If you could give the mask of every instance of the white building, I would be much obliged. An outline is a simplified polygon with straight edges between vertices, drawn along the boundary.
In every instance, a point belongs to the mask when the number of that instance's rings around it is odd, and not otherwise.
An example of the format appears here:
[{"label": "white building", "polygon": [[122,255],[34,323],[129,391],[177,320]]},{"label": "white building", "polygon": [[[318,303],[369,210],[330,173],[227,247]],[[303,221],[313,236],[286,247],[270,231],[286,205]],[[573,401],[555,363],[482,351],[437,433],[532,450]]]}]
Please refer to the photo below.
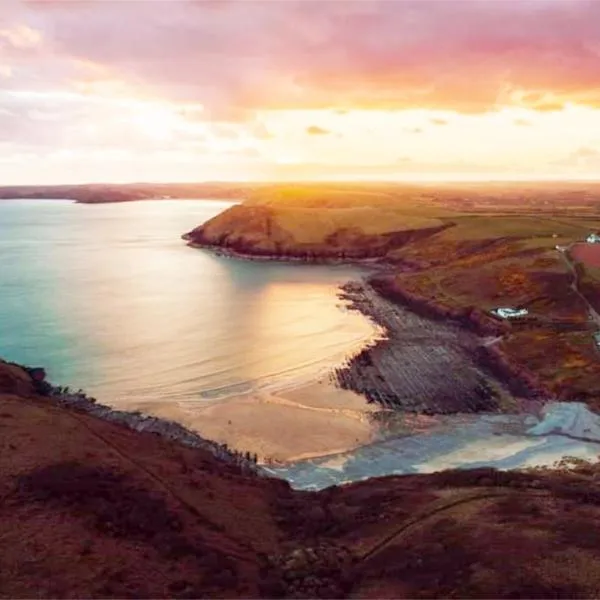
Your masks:
[{"label": "white building", "polygon": [[598,235],[594,233],[592,233],[586,238],[586,242],[589,243],[600,243],[600,235]]},{"label": "white building", "polygon": [[523,317],[528,315],[529,311],[526,309],[500,308],[492,309],[491,313],[501,318],[506,319],[511,319]]}]

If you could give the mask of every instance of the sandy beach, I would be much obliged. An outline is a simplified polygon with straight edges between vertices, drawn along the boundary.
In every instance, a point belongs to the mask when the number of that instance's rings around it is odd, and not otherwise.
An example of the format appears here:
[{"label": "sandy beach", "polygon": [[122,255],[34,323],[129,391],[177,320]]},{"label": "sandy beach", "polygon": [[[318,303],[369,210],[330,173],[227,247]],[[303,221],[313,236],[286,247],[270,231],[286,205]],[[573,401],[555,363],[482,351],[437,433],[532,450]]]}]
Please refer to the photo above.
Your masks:
[{"label": "sandy beach", "polygon": [[175,420],[198,432],[204,437],[243,451],[248,450],[258,455],[259,461],[289,462],[348,451],[369,443],[378,431],[378,424],[370,417],[381,408],[365,402],[365,398],[349,390],[341,390],[324,380],[275,393],[259,392],[239,396],[202,406],[198,403],[187,407],[185,403],[151,403],[138,405],[133,408],[163,418]]},{"label": "sandy beach", "polygon": [[276,391],[257,391],[221,400],[176,402],[150,402],[127,406],[152,415],[179,422],[202,436],[240,451],[256,453],[261,464],[291,463],[345,453],[368,445],[382,438],[416,434],[419,428],[407,415],[426,412],[430,414],[490,412],[499,411],[499,399],[507,409],[506,392],[499,383],[478,368],[473,359],[472,349],[479,341],[478,337],[452,324],[439,323],[420,316],[381,297],[368,286],[355,282],[352,295],[344,294],[341,298],[347,306],[361,312],[377,326],[372,339],[350,353],[344,362],[316,381],[310,381]]}]

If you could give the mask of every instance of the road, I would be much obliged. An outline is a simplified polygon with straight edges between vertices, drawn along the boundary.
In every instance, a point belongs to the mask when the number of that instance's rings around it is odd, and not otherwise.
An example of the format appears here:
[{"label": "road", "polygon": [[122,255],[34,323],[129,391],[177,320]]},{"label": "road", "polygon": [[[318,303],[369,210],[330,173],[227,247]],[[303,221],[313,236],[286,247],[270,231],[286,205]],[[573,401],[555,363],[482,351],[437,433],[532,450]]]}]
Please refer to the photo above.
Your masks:
[{"label": "road", "polygon": [[566,251],[560,253],[565,263],[573,276],[573,280],[571,287],[576,294],[581,298],[588,308],[589,314],[591,318],[600,329],[600,315],[593,307],[584,295],[579,291],[579,278],[575,266],[568,256],[568,253],[574,244],[573,243],[568,246]]}]

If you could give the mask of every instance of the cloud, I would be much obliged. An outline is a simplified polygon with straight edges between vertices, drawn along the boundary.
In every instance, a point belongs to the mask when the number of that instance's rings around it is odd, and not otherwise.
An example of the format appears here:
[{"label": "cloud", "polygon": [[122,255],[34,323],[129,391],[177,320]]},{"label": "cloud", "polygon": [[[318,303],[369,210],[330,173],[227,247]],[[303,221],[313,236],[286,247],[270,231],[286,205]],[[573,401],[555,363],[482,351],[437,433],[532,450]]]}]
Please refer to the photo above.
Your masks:
[{"label": "cloud", "polygon": [[532,125],[531,121],[528,120],[523,118],[518,118],[513,121],[515,125],[525,127],[533,126]]},{"label": "cloud", "polygon": [[265,140],[273,139],[275,137],[263,123],[259,121],[254,122],[249,124],[248,127],[249,134],[258,139]]},{"label": "cloud", "polygon": [[[294,147],[292,130],[311,135],[332,134],[326,139],[328,155],[321,159],[355,162],[364,155],[357,140],[371,131],[382,139],[380,158],[397,155],[398,148],[388,136],[391,110],[422,109],[420,117],[401,121],[393,130],[398,139],[409,136],[415,169],[423,157],[440,155],[454,129],[466,123],[461,158],[479,147],[467,123],[509,105],[551,113],[572,104],[600,107],[600,2],[585,0],[521,0],[513,2],[470,0],[350,0],[325,2],[245,0],[118,0],[0,0],[0,161],[12,156],[46,156],[66,149],[101,162],[101,156],[152,156],[154,161],[167,152],[174,173],[176,161],[192,162],[212,153],[256,160],[259,153],[302,155],[303,149]],[[569,109],[555,119],[568,124],[564,131],[577,131],[562,150],[570,164],[593,164],[597,157],[565,154],[579,145],[592,148],[596,141]],[[537,143],[544,132],[560,132],[553,114],[531,120],[536,127],[522,134],[532,148],[518,148],[531,164],[548,159]],[[327,109],[325,114],[278,118],[287,109]],[[447,117],[452,127],[443,127]]]},{"label": "cloud", "polygon": [[600,151],[586,146],[582,146],[564,157],[553,162],[553,165],[560,167],[576,168],[585,170],[592,169],[596,169],[600,168]]},{"label": "cloud", "polygon": [[584,158],[584,159],[592,157],[596,157],[600,156],[600,151],[590,148],[586,147],[582,147],[570,155],[577,158]]},{"label": "cloud", "polygon": [[[586,0],[521,0],[517,2],[485,2],[469,0],[387,2],[383,0],[314,3],[294,0],[284,2],[244,1],[214,2],[171,1],[166,11],[164,2],[10,2],[7,9],[12,52],[23,51],[35,40],[49,55],[60,61],[83,61],[101,66],[115,78],[137,88],[141,93],[174,100],[199,102],[206,106],[207,114],[218,120],[247,119],[256,108],[330,108],[342,110],[358,106],[376,108],[440,108],[468,113],[485,112],[505,103],[551,110],[571,101],[600,106],[600,3]],[[27,68],[37,69],[32,61]]]},{"label": "cloud", "polygon": [[24,49],[33,48],[40,45],[42,38],[41,33],[25,25],[19,25],[12,28],[2,29],[0,31],[0,37],[4,42],[8,42],[14,49]]},{"label": "cloud", "polygon": [[306,133],[309,135],[328,135],[332,132],[326,129],[314,125],[310,126],[306,129]]}]

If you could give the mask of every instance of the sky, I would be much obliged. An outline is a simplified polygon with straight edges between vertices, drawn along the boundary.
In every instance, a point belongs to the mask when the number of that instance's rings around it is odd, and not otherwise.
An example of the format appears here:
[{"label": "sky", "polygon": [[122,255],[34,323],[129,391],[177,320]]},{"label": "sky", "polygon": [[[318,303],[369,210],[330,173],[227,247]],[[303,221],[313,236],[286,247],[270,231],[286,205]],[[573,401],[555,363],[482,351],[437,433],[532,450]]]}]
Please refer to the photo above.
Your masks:
[{"label": "sky", "polygon": [[327,180],[600,179],[600,1],[592,0],[67,0],[0,0],[0,185],[146,181],[267,180]]}]

